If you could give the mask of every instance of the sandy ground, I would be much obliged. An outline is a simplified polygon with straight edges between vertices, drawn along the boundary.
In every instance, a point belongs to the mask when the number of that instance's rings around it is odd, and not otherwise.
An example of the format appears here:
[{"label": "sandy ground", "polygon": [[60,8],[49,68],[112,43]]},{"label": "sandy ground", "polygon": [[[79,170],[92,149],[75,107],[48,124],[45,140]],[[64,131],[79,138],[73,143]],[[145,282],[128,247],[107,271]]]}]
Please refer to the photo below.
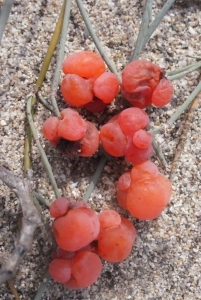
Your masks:
[{"label": "sandy ground", "polygon": [[[117,206],[115,195],[117,181],[120,174],[111,162],[107,163],[98,184],[89,201],[90,206],[99,212],[106,208],[114,208],[123,216],[129,217],[137,229],[137,240],[129,257],[121,263],[103,263],[102,275],[91,287],[78,291],[68,291],[61,285],[50,280],[42,299],[59,300],[63,299],[118,300],[126,299],[149,300],[193,300],[201,299],[201,256],[200,252],[201,242],[200,233],[201,211],[200,173],[201,129],[201,108],[198,104],[187,138],[178,167],[172,182],[173,194],[170,204],[159,218],[148,222],[136,220]],[[32,92],[62,4],[60,0],[26,1],[16,0],[11,13],[1,45],[0,56],[0,163],[6,166],[17,175],[23,176],[23,164],[25,107],[27,95]],[[169,71],[194,62],[200,55],[201,27],[201,6],[198,1],[176,1],[143,51],[141,57],[158,64]],[[128,61],[135,43],[140,24],[143,2],[135,0],[100,0],[94,1],[84,0],[84,5],[107,53],[114,62],[119,72],[124,68]],[[35,124],[40,134],[42,144],[46,152],[59,186],[63,194],[79,199],[84,195],[92,175],[96,168],[99,160],[98,153],[91,158],[71,159],[62,156],[46,142],[41,133],[41,127],[44,121],[50,114],[42,105],[38,104],[35,117]],[[47,269],[53,247],[48,226],[52,222],[47,209],[43,207],[43,214],[46,226],[42,225],[36,232],[32,250],[22,262],[14,283],[21,299],[33,299]],[[0,260],[5,260],[13,248],[18,235],[17,226],[18,198],[1,182],[0,189]],[[147,109],[151,120],[151,126],[163,124],[176,110],[198,84],[199,73],[197,70],[184,78],[173,81],[175,92],[172,103],[161,109],[152,108]],[[82,20],[74,1],[73,3],[65,52],[65,56],[80,50],[97,51]],[[184,113],[170,130],[156,137],[168,163],[168,167],[165,171],[155,156],[151,159],[159,166],[161,172],[168,176],[181,131],[188,114]],[[50,201],[55,198],[49,183],[36,146],[33,143],[32,154],[32,166],[37,190]],[[117,108],[114,103],[107,111],[95,116],[80,110],[89,120],[93,120],[99,127],[115,113]],[[45,97],[49,96],[56,58],[55,54],[45,80],[42,92]],[[3,284],[0,290],[0,300],[15,299],[7,285]],[[156,0],[153,7],[153,20],[165,1]],[[65,103],[58,97],[60,109],[66,107]],[[123,163],[124,170],[128,170],[131,165]]]}]

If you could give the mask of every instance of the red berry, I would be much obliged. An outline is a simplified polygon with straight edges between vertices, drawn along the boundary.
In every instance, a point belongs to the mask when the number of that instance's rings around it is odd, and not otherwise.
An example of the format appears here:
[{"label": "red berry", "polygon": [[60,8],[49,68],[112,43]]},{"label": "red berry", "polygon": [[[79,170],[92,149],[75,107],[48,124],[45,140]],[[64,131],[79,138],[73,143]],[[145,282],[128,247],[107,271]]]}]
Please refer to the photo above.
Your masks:
[{"label": "red berry", "polygon": [[66,214],[68,210],[69,204],[69,200],[65,198],[57,198],[56,200],[52,202],[49,209],[50,209],[50,214],[53,218],[57,218],[62,216]]},{"label": "red berry", "polygon": [[87,51],[82,51],[69,55],[68,58],[64,61],[62,69],[65,74],[76,74],[80,76],[85,78],[98,77],[103,73],[106,71],[105,63],[104,62],[100,55],[97,54],[93,52]]},{"label": "red berry", "polygon": [[64,78],[61,85],[61,90],[64,100],[69,104],[73,106],[79,107],[84,105],[88,103],[93,100],[94,95],[90,81],[86,80],[79,76],[74,74],[69,74],[64,77]]},{"label": "red berry", "polygon": [[127,206],[126,202],[128,193],[128,190],[123,190],[117,189],[117,200],[119,204],[122,208],[127,210],[128,209]]},{"label": "red berry", "polygon": [[61,114],[65,117],[60,121],[58,128],[58,136],[71,141],[76,141],[84,137],[84,136],[86,132],[86,124],[84,120],[75,110],[68,108],[64,110],[63,110]]},{"label": "red berry", "polygon": [[127,150],[125,156],[128,161],[134,163],[134,164],[138,164],[143,162],[145,161],[153,155],[153,149],[152,145],[145,149],[141,149],[134,145],[132,138],[133,137],[127,137],[128,139],[128,145]]},{"label": "red berry", "polygon": [[97,151],[100,142],[99,133],[97,129],[94,124],[90,123],[92,122],[85,121],[86,125],[86,132],[83,138],[80,140],[81,146],[79,154],[79,156],[87,157],[92,155]]},{"label": "red berry", "polygon": [[133,139],[133,143],[139,148],[144,149],[148,148],[151,145],[152,141],[152,135],[148,132],[144,130],[141,129],[139,130],[138,131],[134,133]]},{"label": "red berry", "polygon": [[106,72],[102,74],[102,75],[98,77],[94,84],[94,89],[93,89],[95,96],[102,100],[103,102],[107,104],[113,101],[119,90],[119,82],[118,77],[114,74],[110,72]]},{"label": "red berry", "polygon": [[139,164],[135,164],[132,169],[130,173],[132,184],[138,181],[138,180],[147,179],[151,179],[156,178],[159,174],[158,168],[153,162],[149,161],[145,161],[145,162]]},{"label": "red berry", "polygon": [[164,106],[170,102],[172,98],[174,90],[173,86],[171,81],[165,78],[162,78],[159,83],[155,90],[154,91],[152,97],[152,102],[154,105],[159,106],[159,107]]},{"label": "red berry", "polygon": [[96,97],[94,97],[93,100],[85,105],[85,108],[89,111],[93,113],[97,113],[103,110],[107,107],[107,104],[105,103],[101,100]]},{"label": "red berry", "polygon": [[43,134],[48,140],[53,141],[58,137],[58,128],[60,121],[57,117],[49,117],[44,123],[42,129]]},{"label": "red berry", "polygon": [[129,101],[130,104],[141,109],[145,108],[151,105],[152,95],[152,89],[148,86],[141,86],[137,87],[134,93],[130,93],[126,91],[123,85],[121,87],[121,93],[123,97],[124,98]]},{"label": "red berry", "polygon": [[121,218],[119,214],[116,211],[112,210],[103,210],[99,215],[100,228],[102,229],[106,229],[114,226],[118,226],[121,222]]},{"label": "red berry", "polygon": [[55,258],[49,265],[49,272],[51,276],[54,280],[58,282],[63,283],[69,280],[71,276],[71,259],[67,259]]},{"label": "red berry", "polygon": [[118,181],[118,189],[123,190],[121,191],[125,191],[129,189],[131,182],[131,176],[130,172],[125,172],[125,173],[121,175]]}]

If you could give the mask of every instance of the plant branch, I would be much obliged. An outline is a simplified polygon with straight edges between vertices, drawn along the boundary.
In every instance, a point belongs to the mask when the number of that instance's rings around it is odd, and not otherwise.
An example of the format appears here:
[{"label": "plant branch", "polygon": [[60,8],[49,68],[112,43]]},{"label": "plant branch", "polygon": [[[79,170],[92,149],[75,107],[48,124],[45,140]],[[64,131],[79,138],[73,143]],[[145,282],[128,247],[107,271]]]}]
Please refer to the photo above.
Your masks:
[{"label": "plant branch", "polygon": [[111,72],[113,72],[118,77],[120,84],[121,82],[121,77],[119,73],[118,73],[114,64],[109,58],[105,52],[105,51],[98,38],[95,32],[88,16],[81,0],[76,0],[76,2],[82,16],[88,30],[100,54],[104,60]]},{"label": "plant branch", "polygon": [[175,75],[182,72],[187,70],[199,64],[200,62],[201,64],[201,61],[200,61],[193,63],[189,65],[187,65],[183,67],[176,69],[167,73],[167,76],[170,76]]},{"label": "plant branch", "polygon": [[72,1],[73,0],[67,0],[65,8],[64,19],[63,23],[62,28],[60,43],[59,52],[58,54],[56,67],[53,80],[52,87],[52,97],[51,95],[52,104],[55,114],[58,118],[62,118],[61,117],[57,104],[55,96],[56,91],[57,91],[60,78],[60,73],[62,66],[65,48],[66,38],[68,29],[68,25],[70,16],[70,12]]},{"label": "plant branch", "polygon": [[5,28],[9,17],[9,15],[11,11],[12,6],[14,2],[14,0],[8,0],[4,1],[3,7],[0,13],[0,45],[1,43],[1,42]]},{"label": "plant branch", "polygon": [[195,64],[189,68],[176,74],[169,76],[167,78],[172,81],[176,79],[178,79],[189,74],[194,71],[200,68],[201,66],[201,62],[199,62]]},{"label": "plant branch", "polygon": [[41,221],[40,217],[36,208],[33,203],[30,195],[31,193],[31,184],[29,179],[21,179],[13,174],[13,173],[2,166],[0,168],[0,178],[8,187],[12,189],[17,196],[20,202],[23,211],[22,226],[20,233],[20,237],[15,247],[15,248],[10,257],[0,270],[0,284],[1,284],[15,275],[19,265],[25,254],[30,250],[32,246],[33,236],[35,230],[39,225]]},{"label": "plant branch", "polygon": [[143,47],[143,41],[148,29],[150,20],[151,18],[152,4],[153,0],[146,0],[146,4],[145,2],[143,17],[142,18],[140,27],[136,43],[134,51],[130,59],[130,61],[136,60],[139,59],[140,53]]},{"label": "plant branch", "polygon": [[60,194],[54,177],[51,166],[43,149],[39,141],[39,137],[37,132],[34,126],[32,115],[31,110],[32,112],[32,102],[33,96],[30,96],[27,101],[27,115],[30,127],[31,130],[37,146],[40,154],[48,176],[53,189],[55,194],[56,198],[60,197]]}]

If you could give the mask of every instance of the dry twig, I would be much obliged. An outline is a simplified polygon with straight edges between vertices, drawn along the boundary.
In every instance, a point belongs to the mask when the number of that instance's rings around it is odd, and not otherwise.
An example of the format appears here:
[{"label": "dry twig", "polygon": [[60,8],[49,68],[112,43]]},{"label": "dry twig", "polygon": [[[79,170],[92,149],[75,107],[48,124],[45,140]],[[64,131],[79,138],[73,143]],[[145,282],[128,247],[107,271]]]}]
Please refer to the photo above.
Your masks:
[{"label": "dry twig", "polygon": [[15,275],[19,265],[25,254],[30,250],[32,246],[33,236],[35,230],[39,225],[41,221],[39,214],[33,203],[31,196],[31,187],[30,180],[26,178],[27,179],[22,179],[14,175],[12,172],[1,166],[0,169],[0,178],[8,187],[12,189],[19,199],[22,209],[23,213],[22,226],[19,239],[16,245],[14,250],[11,255],[7,261],[0,270],[0,284],[11,278]]}]

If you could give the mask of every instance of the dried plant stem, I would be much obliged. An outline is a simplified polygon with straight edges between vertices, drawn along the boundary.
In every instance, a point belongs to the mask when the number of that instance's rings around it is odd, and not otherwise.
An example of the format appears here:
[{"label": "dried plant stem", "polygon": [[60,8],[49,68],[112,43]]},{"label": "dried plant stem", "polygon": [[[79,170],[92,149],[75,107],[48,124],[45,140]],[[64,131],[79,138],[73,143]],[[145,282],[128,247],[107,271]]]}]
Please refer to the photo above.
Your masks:
[{"label": "dried plant stem", "polygon": [[1,43],[2,37],[7,23],[7,19],[8,20],[11,9],[14,2],[14,0],[6,0],[5,2],[4,0],[2,11],[1,9],[0,16],[0,45]]},{"label": "dried plant stem", "polygon": [[150,20],[151,18],[152,4],[153,0],[146,0],[146,4],[145,2],[143,17],[142,18],[140,27],[137,40],[136,43],[134,51],[130,59],[130,61],[136,60],[139,59],[140,53],[143,47],[143,41],[148,29]]},{"label": "dried plant stem", "polygon": [[92,177],[91,181],[87,190],[83,198],[83,201],[88,201],[91,195],[91,194],[95,187],[99,179],[104,167],[106,163],[107,159],[105,155],[104,154],[101,158],[97,168],[95,172]]},{"label": "dried plant stem", "polygon": [[83,5],[81,0],[76,0],[76,2],[82,16],[88,30],[100,54],[104,60],[110,70],[115,74],[116,74],[121,84],[121,77],[117,71],[115,66],[114,64],[109,58],[105,52],[105,51],[98,38],[94,30],[89,18]]},{"label": "dried plant stem", "polygon": [[19,294],[18,293],[14,285],[13,280],[9,279],[10,280],[7,280],[8,285],[10,289],[15,297],[16,300],[20,300]]},{"label": "dried plant stem", "polygon": [[51,95],[52,104],[54,111],[55,115],[59,118],[61,118],[61,116],[58,108],[57,103],[55,96],[56,91],[57,91],[60,78],[60,74],[63,60],[65,48],[66,38],[68,29],[68,25],[70,16],[70,12],[72,1],[73,0],[67,0],[66,3],[64,16],[64,20],[63,22],[61,35],[59,51],[57,59],[56,69],[55,70],[52,86],[52,97]]},{"label": "dried plant stem", "polygon": [[20,236],[18,242],[17,242],[14,250],[11,255],[7,261],[2,267],[0,271],[0,285],[7,280],[11,278],[15,275],[21,261],[26,253],[30,250],[32,246],[33,236],[35,230],[39,225],[41,221],[40,217],[36,208],[33,203],[31,196],[31,184],[29,179],[21,179],[16,176],[10,171],[6,169],[2,166],[0,169],[0,178],[17,196],[20,202],[23,211],[22,226],[20,232]]},{"label": "dried plant stem", "polygon": [[172,81],[176,79],[178,79],[189,74],[194,71],[200,68],[201,66],[201,62],[198,63],[183,71],[173,75],[167,77],[168,79]]},{"label": "dried plant stem", "polygon": [[[172,164],[170,175],[170,180],[172,181],[173,178],[176,171],[181,154],[184,148],[187,135],[190,125],[193,123],[194,113],[198,104],[199,100],[200,100],[201,92],[199,92],[192,102],[188,113],[187,118],[183,127],[183,129],[179,142],[177,146],[176,151]],[[201,75],[199,79],[201,80]]]},{"label": "dried plant stem", "polygon": [[[41,87],[47,71],[57,43],[59,38],[63,21],[65,5],[66,1],[64,1],[59,18],[54,31],[47,53],[44,59],[38,79],[36,83],[36,90]],[[26,174],[27,170],[31,168],[31,152],[32,134],[29,126],[28,123],[25,127],[25,134],[26,132],[24,151],[24,176],[26,176]],[[35,97],[33,97],[32,101],[32,117],[34,113],[33,109],[33,105],[37,102]]]},{"label": "dried plant stem", "polygon": [[41,156],[43,162],[48,176],[53,189],[55,194],[56,198],[60,197],[60,195],[52,170],[46,155],[39,141],[38,133],[37,132],[34,126],[32,114],[31,112],[32,108],[32,102],[33,96],[30,96],[27,101],[27,115],[30,127],[35,141]]}]

